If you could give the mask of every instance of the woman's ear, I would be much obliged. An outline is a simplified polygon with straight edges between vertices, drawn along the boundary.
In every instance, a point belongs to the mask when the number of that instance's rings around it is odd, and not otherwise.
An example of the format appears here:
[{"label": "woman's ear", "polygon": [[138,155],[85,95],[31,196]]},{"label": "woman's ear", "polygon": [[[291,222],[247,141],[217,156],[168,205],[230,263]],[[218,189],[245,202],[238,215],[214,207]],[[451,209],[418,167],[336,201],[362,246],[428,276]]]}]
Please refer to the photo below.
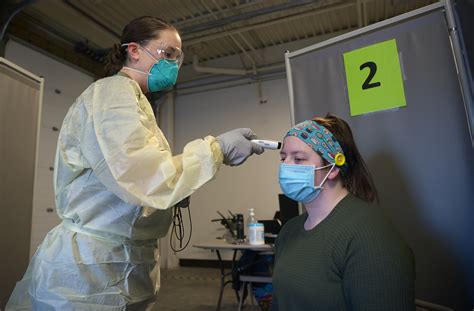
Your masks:
[{"label": "woman's ear", "polygon": [[336,178],[340,173],[340,167],[339,169],[336,165],[332,170],[330,174],[328,175],[327,179],[332,180]]},{"label": "woman's ear", "polygon": [[129,43],[127,46],[127,55],[129,56],[129,60],[133,62],[137,62],[140,58],[140,50],[138,44],[134,43]]}]

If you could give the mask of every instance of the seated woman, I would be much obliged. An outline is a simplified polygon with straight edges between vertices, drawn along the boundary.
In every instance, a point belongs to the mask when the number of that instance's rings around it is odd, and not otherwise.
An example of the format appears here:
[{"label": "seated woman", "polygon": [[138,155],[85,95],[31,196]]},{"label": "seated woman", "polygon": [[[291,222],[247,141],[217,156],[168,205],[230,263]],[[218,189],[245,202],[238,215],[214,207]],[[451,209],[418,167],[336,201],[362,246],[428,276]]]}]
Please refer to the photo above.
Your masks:
[{"label": "seated woman", "polygon": [[411,250],[384,216],[380,208],[370,203],[378,202],[377,192],[365,163],[358,151],[350,128],[346,122],[329,114],[328,117],[305,121],[290,129],[283,141],[279,178],[281,189],[286,196],[303,203],[307,212],[285,223],[276,241],[276,258],[273,276],[273,301],[272,310],[386,310],[415,310],[414,281],[415,277],[414,258]]}]

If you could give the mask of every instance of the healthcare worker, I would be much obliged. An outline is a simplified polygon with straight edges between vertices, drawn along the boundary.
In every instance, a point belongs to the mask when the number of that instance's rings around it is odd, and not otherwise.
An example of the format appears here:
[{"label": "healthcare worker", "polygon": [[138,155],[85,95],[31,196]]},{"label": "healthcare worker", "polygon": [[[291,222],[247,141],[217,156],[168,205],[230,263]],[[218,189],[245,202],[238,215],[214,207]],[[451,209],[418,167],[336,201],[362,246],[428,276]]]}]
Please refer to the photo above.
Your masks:
[{"label": "healthcare worker", "polygon": [[334,116],[304,121],[290,129],[284,138],[280,165],[279,180],[281,189],[285,195],[303,204],[307,212],[286,222],[277,238],[273,276],[273,311],[352,310],[376,311],[383,310],[415,310],[415,270],[413,253],[378,207],[372,203],[377,202],[377,192],[367,167],[357,148],[349,125],[343,120]]},{"label": "healthcare worker", "polygon": [[213,178],[222,163],[233,166],[241,164],[253,153],[262,154],[263,148],[250,142],[255,136],[250,129],[237,129],[218,136],[195,140],[185,145],[182,155],[172,156],[168,143],[157,125],[152,109],[144,93],[161,91],[175,84],[179,68],[183,60],[180,36],[175,28],[161,19],[153,17],[141,17],[132,21],[124,28],[120,44],[111,55],[111,65],[120,70],[116,75],[96,81],[83,92],[69,110],[64,120],[58,140],[54,179],[56,206],[62,222],[48,233],[32,260],[24,277],[16,286],[5,310],[151,310],[159,287],[159,267],[157,253],[157,239],[165,236],[171,223],[172,206],[186,197]]}]

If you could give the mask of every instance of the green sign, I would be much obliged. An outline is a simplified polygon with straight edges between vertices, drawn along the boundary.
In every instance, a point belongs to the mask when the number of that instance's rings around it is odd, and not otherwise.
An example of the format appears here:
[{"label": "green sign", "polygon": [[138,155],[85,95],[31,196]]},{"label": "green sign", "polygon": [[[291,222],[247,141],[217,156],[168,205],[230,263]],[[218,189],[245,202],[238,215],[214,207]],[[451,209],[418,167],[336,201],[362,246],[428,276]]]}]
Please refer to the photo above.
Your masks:
[{"label": "green sign", "polygon": [[376,111],[391,109],[399,107],[406,106],[406,102],[400,65],[397,47],[395,39],[393,39],[348,52],[343,54],[347,83],[351,115],[354,116]]}]

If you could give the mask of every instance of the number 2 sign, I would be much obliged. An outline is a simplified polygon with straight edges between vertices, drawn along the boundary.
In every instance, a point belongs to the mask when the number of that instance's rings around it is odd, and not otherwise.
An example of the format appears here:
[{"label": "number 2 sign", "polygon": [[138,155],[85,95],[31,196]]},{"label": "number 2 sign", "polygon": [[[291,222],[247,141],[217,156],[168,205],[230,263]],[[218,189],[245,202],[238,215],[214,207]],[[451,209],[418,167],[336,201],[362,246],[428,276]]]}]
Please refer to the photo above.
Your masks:
[{"label": "number 2 sign", "polygon": [[406,106],[406,102],[400,65],[398,55],[398,51],[395,39],[392,39],[345,53],[343,54],[349,98],[351,116],[359,115],[371,112]]}]

